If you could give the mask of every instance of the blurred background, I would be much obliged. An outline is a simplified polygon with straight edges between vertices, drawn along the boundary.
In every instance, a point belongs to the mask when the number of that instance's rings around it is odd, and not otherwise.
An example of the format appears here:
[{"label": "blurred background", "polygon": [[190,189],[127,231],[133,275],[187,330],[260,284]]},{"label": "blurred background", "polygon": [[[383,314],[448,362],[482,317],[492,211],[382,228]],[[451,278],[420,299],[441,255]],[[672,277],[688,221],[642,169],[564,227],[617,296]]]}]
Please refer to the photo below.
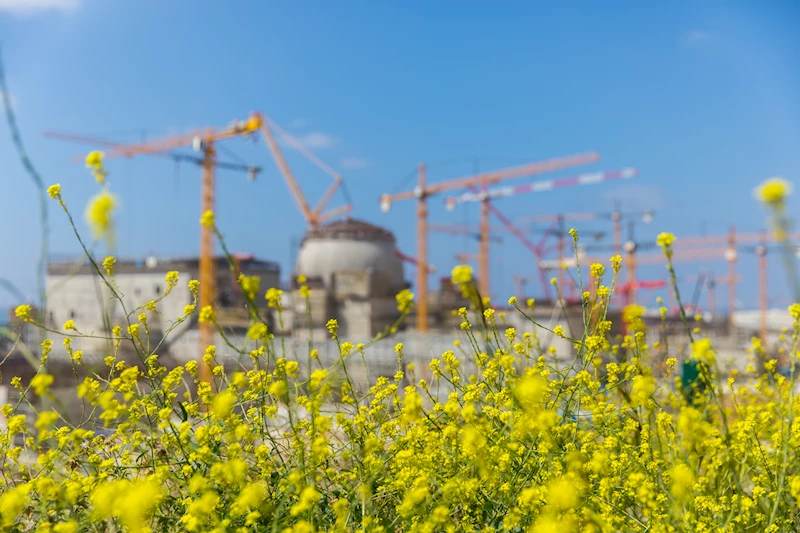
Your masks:
[{"label": "blurred background", "polygon": [[[119,199],[114,249],[101,242],[93,248],[100,258],[111,252],[134,271],[178,261],[191,273],[199,255],[203,146],[192,142],[195,130],[222,129],[259,111],[275,140],[270,146],[262,130],[215,143],[214,212],[229,247],[290,292],[294,274],[318,279],[319,290],[333,295],[348,283],[339,272],[383,272],[364,293],[391,302],[389,292],[407,285],[420,297],[419,261],[427,264],[431,311],[447,299],[442,281],[458,263],[473,264],[482,290],[503,305],[509,296],[554,300],[549,278],[558,277],[563,298],[575,300],[581,290],[569,284],[576,271],[557,268],[574,255],[568,229],[578,229],[585,263],[620,253],[624,258],[619,305],[635,302],[654,310],[659,296],[673,312],[665,265],[654,238],[663,231],[676,234],[676,267],[685,302],[711,319],[739,311],[748,329],[758,328],[766,308],[783,310],[793,301],[783,262],[772,251],[766,210],[754,197],[754,188],[766,178],[800,176],[800,4],[795,2],[521,3],[501,9],[484,2],[409,3],[327,2],[104,2],[96,0],[1,0],[0,31],[8,97],[28,154],[45,185],[58,182],[83,234],[90,235],[82,216],[83,205],[100,189],[83,164],[83,155],[96,148],[106,151],[109,188]],[[0,139],[0,223],[4,234],[0,277],[15,290],[0,292],[0,306],[37,303],[37,259],[40,253],[39,194],[3,124]],[[50,202],[50,286],[82,252],[61,210]],[[331,314],[356,305],[339,294],[326,304]],[[293,187],[306,197],[311,210],[332,191],[326,207],[309,216]],[[420,228],[420,196],[425,199],[426,227]],[[324,211],[340,208],[327,221],[313,218]],[[799,204],[796,196],[787,199],[790,217]],[[422,162],[426,186],[418,189]],[[549,168],[528,164],[551,160]],[[139,147],[126,152],[117,143]],[[62,301],[76,301],[68,290]]]}]

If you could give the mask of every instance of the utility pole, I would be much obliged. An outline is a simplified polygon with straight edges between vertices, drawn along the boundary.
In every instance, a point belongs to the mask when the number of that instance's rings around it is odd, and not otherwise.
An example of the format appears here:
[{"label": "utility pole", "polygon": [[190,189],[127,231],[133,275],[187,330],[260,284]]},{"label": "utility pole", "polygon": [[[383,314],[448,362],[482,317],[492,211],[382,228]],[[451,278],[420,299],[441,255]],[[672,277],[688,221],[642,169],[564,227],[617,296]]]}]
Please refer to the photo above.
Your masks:
[{"label": "utility pole", "polygon": [[622,216],[620,202],[616,200],[615,205],[615,210],[611,214],[611,219],[613,223],[614,243],[615,254],[622,256]]},{"label": "utility pole", "polygon": [[565,228],[563,215],[559,215],[558,220],[558,275],[557,273],[559,291],[562,295],[563,299],[563,293],[565,289],[563,281],[565,253],[564,252],[565,245],[564,238]]},{"label": "utility pole", "polygon": [[414,192],[417,197],[417,231],[418,253],[417,259],[418,263],[417,276],[417,302],[416,306],[417,322],[417,332],[423,333],[428,331],[428,261],[428,250],[427,241],[428,231],[427,227],[428,217],[427,205],[425,196],[426,192],[426,165],[422,162],[418,168],[418,185]]},{"label": "utility pole", "polygon": [[766,236],[762,235],[761,243],[755,249],[756,254],[759,258],[759,290],[760,312],[760,334],[763,346],[766,347],[767,341],[767,309],[768,305],[767,284],[767,259]]},{"label": "utility pole", "polygon": [[[201,240],[199,264],[199,278],[202,282],[200,286],[199,297],[200,309],[212,305],[216,287],[212,229],[203,225],[201,229]],[[207,140],[203,145],[203,160],[202,167],[203,171],[201,192],[202,196],[202,212],[213,212],[214,206],[215,176],[214,170],[215,162],[215,150],[213,142]],[[213,343],[213,323],[202,320],[199,324],[199,336],[201,352]],[[203,382],[213,384],[211,369],[209,365],[202,363],[199,367],[200,378]]]},{"label": "utility pole", "polygon": [[637,245],[634,239],[634,222],[629,220],[629,240],[625,242],[624,248],[626,253],[627,281],[630,291],[628,298],[631,304],[636,303],[636,289],[635,285],[636,279],[636,271],[635,254],[637,247]]},{"label": "utility pole", "polygon": [[710,274],[708,282],[707,280],[708,302],[708,311],[713,318],[715,315],[715,298],[716,280],[714,275]]},{"label": "utility pole", "polygon": [[733,334],[734,324],[734,318],[736,299],[736,284],[734,280],[736,279],[736,262],[738,258],[738,254],[736,246],[736,231],[735,226],[731,226],[728,241],[728,247],[725,253],[725,258],[729,266],[729,278],[731,281],[728,288],[728,324],[729,334]]}]

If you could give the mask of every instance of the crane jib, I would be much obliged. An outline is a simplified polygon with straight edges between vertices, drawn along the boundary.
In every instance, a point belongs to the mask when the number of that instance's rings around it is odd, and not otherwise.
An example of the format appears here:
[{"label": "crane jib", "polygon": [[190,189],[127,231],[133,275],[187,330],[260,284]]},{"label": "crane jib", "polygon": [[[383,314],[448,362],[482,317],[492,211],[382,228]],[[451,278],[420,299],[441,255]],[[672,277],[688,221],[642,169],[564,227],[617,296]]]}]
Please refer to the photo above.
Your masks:
[{"label": "crane jib", "polygon": [[542,192],[565,187],[594,184],[613,180],[634,178],[637,174],[637,170],[633,168],[626,168],[615,171],[586,173],[571,177],[559,179],[539,181],[529,184],[488,189],[477,192],[468,192],[455,197],[448,198],[444,201],[450,204],[482,201],[488,199],[513,196],[517,194],[529,192]]}]

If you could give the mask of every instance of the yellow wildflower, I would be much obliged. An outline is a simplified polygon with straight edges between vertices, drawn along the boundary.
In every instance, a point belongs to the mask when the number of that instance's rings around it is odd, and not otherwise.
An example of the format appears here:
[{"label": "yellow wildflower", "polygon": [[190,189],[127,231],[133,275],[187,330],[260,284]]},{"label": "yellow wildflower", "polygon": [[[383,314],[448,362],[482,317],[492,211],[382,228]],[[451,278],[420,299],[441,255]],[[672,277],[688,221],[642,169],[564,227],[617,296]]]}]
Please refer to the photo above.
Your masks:
[{"label": "yellow wildflower", "polygon": [[672,246],[676,239],[674,234],[670,233],[663,232],[658,235],[656,241],[657,245],[663,248],[669,248]]},{"label": "yellow wildflower", "polygon": [[212,323],[216,321],[216,315],[214,311],[212,306],[208,305],[203,307],[200,311],[198,320],[201,322],[208,322]]},{"label": "yellow wildflower", "polygon": [[451,273],[451,277],[454,284],[461,285],[459,284],[469,283],[472,279],[472,268],[467,265],[460,265],[455,267],[454,267]]},{"label": "yellow wildflower", "polygon": [[50,386],[54,382],[54,378],[52,375],[44,373],[38,373],[31,379],[30,386],[38,396],[44,396],[47,392]]},{"label": "yellow wildflower", "polygon": [[15,309],[15,313],[16,317],[23,321],[28,322],[32,322],[32,318],[30,316],[32,309],[30,305],[26,304],[22,304]]},{"label": "yellow wildflower", "polygon": [[50,198],[58,200],[61,199],[61,188],[60,184],[56,184],[49,186],[47,191]]},{"label": "yellow wildflower", "polygon": [[775,177],[766,180],[755,189],[755,194],[758,200],[770,206],[780,206],[784,203],[785,199],[792,191],[792,184],[783,178]]},{"label": "yellow wildflower", "polygon": [[202,226],[212,228],[215,224],[215,217],[213,211],[207,209],[202,215],[200,221]]},{"label": "yellow wildflower", "polygon": [[86,157],[85,161],[87,167],[95,169],[102,167],[103,163],[103,159],[105,154],[101,151],[91,151]]},{"label": "yellow wildflower", "polygon": [[408,314],[411,310],[413,306],[414,295],[409,290],[405,289],[396,295],[397,309],[403,314]]},{"label": "yellow wildflower", "polygon": [[103,260],[102,265],[105,270],[109,276],[111,276],[113,271],[114,264],[116,263],[116,259],[112,256],[108,256]]},{"label": "yellow wildflower", "polygon": [[116,208],[116,199],[109,191],[105,189],[90,199],[87,205],[85,213],[85,219],[93,234],[95,239],[99,239],[108,234],[112,228],[113,220],[113,215]]}]

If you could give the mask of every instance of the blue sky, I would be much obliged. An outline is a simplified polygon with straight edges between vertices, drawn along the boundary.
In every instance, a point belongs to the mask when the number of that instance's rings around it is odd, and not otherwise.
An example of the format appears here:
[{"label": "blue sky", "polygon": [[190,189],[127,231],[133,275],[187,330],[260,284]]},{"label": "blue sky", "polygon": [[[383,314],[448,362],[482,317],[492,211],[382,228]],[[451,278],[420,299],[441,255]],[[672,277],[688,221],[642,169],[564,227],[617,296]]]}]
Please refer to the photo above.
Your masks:
[{"label": "blue sky", "polygon": [[[83,205],[97,187],[84,168],[69,158],[90,148],[42,138],[43,130],[64,130],[130,142],[204,126],[222,126],[259,109],[308,144],[317,155],[343,173],[358,217],[390,227],[404,252],[415,254],[414,203],[397,203],[388,216],[379,212],[378,195],[414,186],[406,179],[420,161],[427,162],[430,181],[541,159],[594,150],[602,156],[600,163],[552,175],[635,166],[641,171],[637,180],[505,199],[496,203],[509,217],[577,211],[607,211],[620,199],[624,209],[656,209],[654,224],[636,229],[642,240],[666,230],[680,235],[719,234],[735,223],[741,232],[761,229],[765,214],[752,197],[753,186],[775,174],[791,180],[800,176],[800,38],[796,31],[800,5],[795,2],[632,2],[516,3],[499,10],[484,2],[237,2],[102,2],[98,0],[0,0],[0,32],[7,77],[29,153],[47,182],[61,182],[65,198],[81,222]],[[123,202],[118,218],[121,256],[197,254],[200,169],[159,159],[110,160],[111,186]],[[239,173],[219,173],[217,217],[232,249],[279,261],[287,272],[292,240],[301,236],[305,225],[264,145],[231,140],[220,158],[231,161],[233,156],[266,169],[255,184]],[[38,233],[35,189],[17,161],[4,122],[1,133],[0,222],[5,230],[0,277],[10,279],[32,298]],[[530,255],[508,237],[495,250],[493,282],[499,297],[513,293],[512,274],[534,275]],[[445,272],[453,266],[456,252],[475,252],[475,241],[435,234],[431,236],[432,262]],[[288,151],[289,162],[313,204],[326,188],[329,178]],[[78,250],[62,215],[52,206],[54,254],[76,254]],[[449,214],[436,198],[431,203],[432,223],[477,223],[475,204]],[[740,271],[750,279],[739,290],[744,307],[756,306],[755,258],[744,257]],[[772,261],[770,286],[775,305],[785,305],[785,283],[777,261]],[[690,274],[705,266],[724,275],[725,264],[683,264],[680,271]],[[663,267],[640,268],[640,279],[663,277]],[[610,230],[608,223],[578,226]],[[0,304],[17,303],[2,293]]]}]

